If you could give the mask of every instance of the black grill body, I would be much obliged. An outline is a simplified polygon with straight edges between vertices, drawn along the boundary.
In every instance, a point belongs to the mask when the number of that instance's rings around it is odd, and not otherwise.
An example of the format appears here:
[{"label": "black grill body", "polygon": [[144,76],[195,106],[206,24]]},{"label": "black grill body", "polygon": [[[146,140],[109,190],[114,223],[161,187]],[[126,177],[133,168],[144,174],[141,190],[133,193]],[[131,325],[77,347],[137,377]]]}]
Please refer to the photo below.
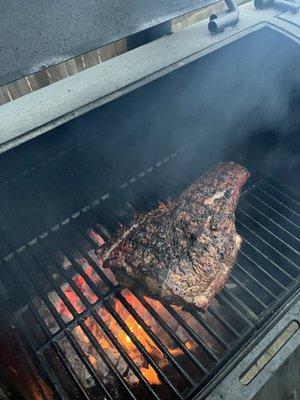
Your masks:
[{"label": "black grill body", "polygon": [[[208,388],[221,371],[233,365],[236,356],[272,319],[276,313],[299,288],[299,227],[300,223],[299,162],[296,149],[299,126],[299,78],[293,66],[300,64],[299,47],[281,35],[267,29],[249,36],[119,99],[70,122],[43,136],[1,155],[0,240],[0,299],[8,334],[22,342],[28,357],[41,378],[34,383],[40,398],[131,399],[190,399]],[[243,239],[243,244],[229,280],[204,314],[194,310],[181,311],[166,303],[158,309],[148,300],[121,290],[111,275],[104,271],[94,252],[103,240],[108,241],[121,225],[130,223],[135,211],[145,212],[178,195],[204,170],[215,162],[230,159],[240,162],[251,171],[251,177],[241,197],[236,214],[237,229]],[[160,383],[151,385],[135,359],[109,324],[112,319],[134,347],[146,366],[153,371]],[[154,355],[129,326],[124,315],[129,315],[145,334],[159,355]],[[99,337],[105,338],[113,352],[108,352]],[[155,319],[155,327],[149,323],[149,318]],[[273,95],[274,104],[266,101]],[[278,101],[283,98],[285,103],[278,106]],[[222,70],[217,65],[223,59]]]}]

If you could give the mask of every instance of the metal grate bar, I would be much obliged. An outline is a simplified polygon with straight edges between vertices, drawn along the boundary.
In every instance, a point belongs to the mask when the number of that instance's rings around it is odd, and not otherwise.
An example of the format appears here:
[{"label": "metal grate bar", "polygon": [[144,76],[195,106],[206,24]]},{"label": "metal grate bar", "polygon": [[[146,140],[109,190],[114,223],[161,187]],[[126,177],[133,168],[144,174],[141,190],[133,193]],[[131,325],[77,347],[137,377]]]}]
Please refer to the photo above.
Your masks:
[{"label": "metal grate bar", "polygon": [[230,302],[240,314],[243,313],[245,314],[245,318],[255,323],[258,319],[258,317],[256,313],[251,309],[249,304],[245,301],[240,299],[232,290],[227,289],[226,283],[221,293],[217,294],[223,299],[226,298],[226,299],[230,301]]},{"label": "metal grate bar", "polygon": [[[281,223],[277,222],[272,212],[273,209],[268,207],[266,204],[257,197],[250,192],[249,195],[245,201],[250,207],[261,215],[264,219],[268,223],[272,226],[275,227],[282,237],[286,239],[286,244],[289,244],[289,242],[294,243],[293,249],[297,249],[300,240],[297,234],[294,234],[288,230],[285,226],[288,221],[282,219]],[[298,226],[295,223],[294,226]]]},{"label": "metal grate bar", "polygon": [[[299,213],[299,191],[298,191],[293,187],[286,188],[284,182],[282,181],[275,184],[275,187],[277,187],[277,190],[274,190],[274,188],[272,188],[272,179],[268,178],[263,180],[263,184],[262,185],[267,192],[279,201],[283,202],[287,205],[292,209],[295,209],[295,212]],[[274,183],[273,186],[274,187]]]},{"label": "metal grate bar", "polygon": [[257,189],[262,193],[271,199],[274,205],[275,208],[279,207],[280,209],[284,209],[285,215],[291,222],[295,221],[299,227],[299,217],[298,213],[293,210],[285,204],[283,203],[273,196],[260,187],[258,185]]},{"label": "metal grate bar", "polygon": [[[91,279],[86,273],[79,265],[77,261],[75,259],[71,252],[65,249],[65,254],[72,264],[73,269],[74,268],[78,275],[80,275],[88,285],[90,291],[95,294],[99,298],[97,299],[101,299],[104,295],[94,283]],[[89,302],[88,304],[87,299],[85,296],[75,283],[72,283],[72,287],[74,287],[74,291],[76,288],[76,295],[78,291],[78,297],[82,298],[82,300],[86,306],[87,307],[89,307]],[[68,281],[70,285],[73,279],[69,279]]]},{"label": "metal grate bar", "polygon": [[[61,400],[69,400],[69,399],[68,395],[59,381],[56,375],[52,372],[46,359],[43,355],[39,354],[39,370],[43,369],[43,373],[47,378],[49,380],[53,383],[53,387],[51,389],[53,390],[53,394],[60,397]],[[77,385],[75,381],[73,381],[74,385],[78,390]],[[86,399],[83,392],[82,395],[82,399]],[[49,397],[45,398],[48,399]],[[80,388],[79,391],[80,393]]]},{"label": "metal grate bar", "polygon": [[300,234],[300,229],[298,225],[294,221],[287,218],[286,213],[275,205],[270,203],[268,196],[264,192],[256,190],[255,187],[249,194],[248,198],[252,198],[259,202],[261,208],[264,207],[267,211],[268,214],[272,215],[272,218],[277,220],[281,226],[286,226],[289,232],[298,238]]},{"label": "metal grate bar", "polygon": [[225,298],[224,294],[224,290],[222,291],[216,295],[216,299],[221,303],[222,303],[234,310],[234,314],[239,316],[238,317],[247,325],[251,325],[250,326],[252,325],[251,317],[249,321],[249,317],[245,315],[245,311],[242,305],[238,301],[239,305],[238,307],[237,305],[234,298],[231,294],[227,292],[227,296]]},{"label": "metal grate bar", "polygon": [[238,286],[242,289],[246,291],[250,297],[252,297],[256,302],[260,304],[260,306],[264,308],[265,310],[267,307],[267,305],[256,296],[252,291],[247,288],[245,284],[244,284],[240,281],[232,274],[231,275],[229,279],[231,280]]},{"label": "metal grate bar", "polygon": [[[32,251],[33,259],[37,262],[35,263],[41,267],[40,269],[44,275],[47,280],[52,284],[53,289],[59,296],[72,314],[74,318],[78,318],[79,314],[76,310],[73,305],[66,296],[64,292],[49,272],[47,268],[43,266],[43,264],[42,260],[38,260],[36,256],[34,256],[34,251]],[[44,253],[43,255],[44,257],[44,261],[46,261],[48,257],[48,254]],[[82,297],[83,304],[85,304],[86,298]],[[32,250],[37,250],[37,246]],[[59,265],[54,262],[54,264],[58,266]],[[50,260],[53,262],[53,259]]]},{"label": "metal grate bar", "polygon": [[298,238],[291,234],[283,227],[271,218],[270,215],[266,215],[266,211],[264,212],[260,210],[260,207],[254,206],[249,202],[249,199],[243,199],[244,203],[249,210],[248,213],[254,215],[256,220],[258,220],[265,229],[267,229],[277,236],[282,243],[293,251],[297,254],[297,248],[299,247],[300,241]]},{"label": "metal grate bar", "polygon": [[141,296],[136,295],[136,296],[141,303],[146,309],[159,323],[176,344],[191,361],[203,372],[205,372],[206,368],[202,365],[201,361],[196,358],[191,351],[187,348],[173,331],[160,316],[146,300]]},{"label": "metal grate bar", "polygon": [[84,323],[80,323],[79,325],[90,341],[97,352],[108,367],[113,376],[115,377],[120,385],[125,388],[126,392],[130,397],[131,398],[136,399],[136,398],[131,391],[130,387],[129,386],[118,371],[113,365],[103,349],[101,347],[97,341],[96,337],[92,334],[90,330],[86,327]]},{"label": "metal grate bar", "polygon": [[[40,315],[32,301],[33,292],[32,294],[28,288],[32,288],[36,294],[35,297],[39,296],[47,307],[55,321],[58,326],[62,329],[65,325],[56,311],[56,310],[48,298],[39,287],[39,284],[35,281],[34,275],[29,267],[25,268],[24,267],[22,260],[20,260],[20,256],[16,256],[15,259],[19,267],[17,270],[14,266],[15,277],[26,295],[26,300],[29,304],[30,308],[38,322],[44,333],[48,338],[53,337],[48,327]],[[33,266],[33,263],[29,264]],[[20,277],[20,271],[22,275]],[[32,272],[27,273],[29,271]],[[21,272],[20,270],[21,266]]]},{"label": "metal grate bar", "polygon": [[[289,263],[293,265],[296,269],[300,269],[295,263],[300,262],[299,253],[295,250],[289,245],[286,245],[286,243],[276,235],[264,226],[255,218],[253,214],[251,216],[245,211],[242,208],[238,210],[252,221],[251,225],[256,227],[255,231],[257,236],[258,236],[270,247],[282,257]],[[272,236],[272,240],[266,240],[270,235]],[[275,248],[270,242],[276,244],[277,244]],[[244,219],[239,213],[241,219],[242,218]]]},{"label": "metal grate bar", "polygon": [[[65,251],[65,253],[69,261],[72,263],[72,267],[75,269],[76,273],[82,277],[88,285],[90,290],[92,294],[96,294],[98,297],[98,299],[103,297],[103,295],[90,279],[87,275],[79,266],[77,262],[73,256],[67,251]],[[72,288],[76,294],[80,299],[82,303],[85,307],[86,308],[90,307],[90,303],[88,302],[86,297],[83,292],[79,288],[75,282],[73,282],[73,279],[68,279],[68,275],[67,274],[61,266],[60,265],[59,269],[68,282],[68,283]]]},{"label": "metal grate bar", "polygon": [[258,246],[260,246],[260,242],[263,242],[263,244],[267,245],[269,244],[265,241],[259,236],[257,234],[238,218],[236,220],[240,228],[241,226],[247,231],[251,233],[252,239],[254,236],[254,240],[256,240],[255,245],[252,242],[250,243],[250,236],[248,233],[247,237],[247,241],[256,252],[260,254],[279,271],[281,275],[285,277],[288,281],[289,283],[293,278],[293,276],[286,270],[282,268],[272,259],[266,255],[265,256],[264,252],[259,249]]},{"label": "metal grate bar", "polygon": [[123,347],[122,346],[115,337],[106,325],[101,319],[97,312],[93,311],[92,315],[98,324],[106,335],[110,340],[121,355],[126,361],[131,369],[135,374],[146,389],[152,394],[153,398],[159,400],[159,397],[152,387],[146,379],[141,373],[138,368],[132,360],[127,354]]},{"label": "metal grate bar", "polygon": [[[43,289],[41,289],[40,285],[36,278],[34,273],[31,272],[29,275],[29,279],[35,289],[35,290],[38,295],[46,305],[49,310],[54,318],[60,329],[64,329],[66,326],[61,317],[52,303],[48,298],[47,294],[45,293]],[[19,260],[23,270],[26,274],[26,271],[32,271],[31,269],[34,264],[34,263],[31,259],[31,263],[24,263],[24,258],[23,261]],[[30,297],[30,293],[28,291],[28,297]],[[21,257],[16,258],[20,260]]]},{"label": "metal grate bar", "polygon": [[236,262],[235,267],[236,268],[240,269],[246,276],[247,274],[248,279],[252,281],[258,287],[264,292],[266,292],[273,300],[277,299],[277,296],[266,287],[252,275],[244,268],[243,267],[240,263]]},{"label": "metal grate bar", "polygon": [[[84,307],[85,310],[89,310],[91,306],[91,303],[87,301],[87,299],[84,295],[83,293],[73,281],[73,279],[69,279],[67,274],[61,266],[59,266],[59,270],[61,273],[64,278],[65,276],[65,278],[72,289],[80,300],[80,301]],[[64,303],[66,304],[70,303],[70,302],[67,298],[67,302]],[[81,314],[81,312],[79,313],[75,311],[77,315]],[[74,264],[76,263],[72,263],[73,268],[74,266]],[[57,262],[57,266],[59,265]],[[66,297],[65,295],[64,298]]]},{"label": "metal grate bar", "polygon": [[225,340],[223,340],[221,336],[219,336],[213,328],[206,322],[204,318],[201,317],[200,312],[196,311],[191,311],[191,315],[193,315],[195,319],[199,322],[201,326],[203,326],[206,330],[216,341],[218,343],[225,349],[229,349],[227,348],[229,347]]},{"label": "metal grate bar", "polygon": [[170,362],[175,368],[185,379],[188,383],[193,384],[193,381],[189,375],[185,371],[177,361],[175,357],[171,354],[167,348],[162,342],[152,331],[145,323],[143,320],[134,309],[126,300],[122,294],[119,291],[116,295],[116,297],[135,319],[138,323],[152,340],[158,348]]},{"label": "metal grate bar", "polygon": [[298,224],[293,224],[281,214],[276,211],[275,209],[268,205],[268,207],[260,198],[256,196],[252,193],[249,193],[248,202],[250,198],[251,199],[254,199],[255,203],[254,204],[255,206],[265,210],[272,216],[272,220],[279,224],[281,226],[282,226],[286,227],[281,229],[284,229],[294,238],[298,241],[300,237],[300,228],[296,225]]},{"label": "metal grate bar", "polygon": [[277,183],[277,186],[273,186],[275,185],[271,183],[273,181],[269,180],[263,182],[263,186],[271,189],[276,192],[276,197],[277,199],[281,199],[282,201],[286,201],[286,200],[292,203],[293,204],[293,208],[295,207],[298,212],[300,212],[300,201],[297,200],[293,197],[297,197],[299,198],[296,193],[295,193],[288,195],[287,192],[287,190],[289,190],[284,188],[280,189],[280,184]]},{"label": "metal grate bar", "polygon": [[[65,334],[66,337],[71,344],[78,357],[82,363],[91,375],[93,379],[101,389],[107,398],[113,400],[112,396],[103,384],[97,373],[90,363],[87,361],[87,357],[70,332],[66,331]],[[61,352],[64,362],[68,359]]]},{"label": "metal grate bar", "polygon": [[183,319],[170,305],[166,304],[164,304],[164,305],[167,310],[182,326],[187,332],[202,349],[212,360],[217,361],[218,361],[218,358],[214,353],[201,339],[190,326],[186,324],[186,323]]},{"label": "metal grate bar", "polygon": [[[52,345],[56,353],[60,359],[62,363],[67,369],[69,375],[73,381],[76,384],[77,390],[78,388],[82,397],[89,400],[89,396],[84,387],[73,370],[72,366],[67,357],[63,353],[58,344],[54,341]],[[99,379],[96,374],[85,359],[85,357],[83,357],[82,363],[91,375],[93,379],[97,382],[104,392],[107,393],[109,399],[113,400],[110,395],[104,386],[104,389],[102,383]],[[75,352],[80,359],[81,349],[76,348],[73,344],[71,335],[66,331],[66,337],[72,345],[72,347]]]},{"label": "metal grate bar", "polygon": [[[103,282],[107,285],[108,288],[112,288],[113,286],[113,284],[111,282],[101,270],[91,256],[80,247],[79,247],[82,253],[87,261],[93,268],[101,278]],[[93,285],[93,286],[97,292],[98,290],[98,288]],[[87,279],[89,279],[88,276]]]},{"label": "metal grate bar", "polygon": [[212,307],[210,305],[207,311],[209,313],[221,324],[235,337],[239,337],[240,335],[238,331],[232,327],[232,325],[227,322],[225,318],[221,317],[217,311]]},{"label": "metal grate bar", "polygon": [[[248,261],[254,265],[254,269],[255,268],[262,273],[267,276],[267,280],[268,278],[272,283],[274,288],[274,284],[280,288],[280,292],[284,290],[285,290],[285,286],[278,280],[272,275],[269,272],[262,268],[262,266],[255,261],[254,260],[254,259],[241,249],[240,252]],[[263,253],[259,252],[256,248],[252,246],[250,242],[249,242],[244,238],[244,247],[245,249],[245,244],[247,244],[251,247],[252,247],[254,251],[256,251],[264,257]]]},{"label": "metal grate bar", "polygon": [[111,305],[105,300],[104,304],[110,313],[117,322],[126,333],[145,359],[152,367],[160,378],[177,398],[182,398],[181,394],[171,382],[162,370],[150,356],[144,347],[132,333],[125,323],[119,316],[115,311]]},{"label": "metal grate bar", "polygon": [[[28,305],[24,308],[28,309],[26,308],[28,307],[30,311],[34,316],[37,321],[40,328],[41,328],[42,332],[49,341],[52,336],[52,335],[49,329],[44,320],[38,312],[35,307],[31,299],[28,299]],[[14,318],[22,329],[22,330],[25,334],[27,332],[27,328],[21,316],[23,315],[24,309],[22,308],[14,314]],[[29,340],[32,347],[36,350],[38,349],[38,344],[31,338],[30,338],[28,334],[27,337]],[[22,284],[18,281],[20,288],[22,288]]]}]

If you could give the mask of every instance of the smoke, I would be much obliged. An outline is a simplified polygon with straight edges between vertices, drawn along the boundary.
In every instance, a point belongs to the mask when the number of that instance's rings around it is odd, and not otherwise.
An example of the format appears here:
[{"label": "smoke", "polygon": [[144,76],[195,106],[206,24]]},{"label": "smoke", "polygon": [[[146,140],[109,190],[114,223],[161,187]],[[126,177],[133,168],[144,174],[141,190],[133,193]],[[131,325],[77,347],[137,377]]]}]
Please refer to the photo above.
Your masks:
[{"label": "smoke", "polygon": [[177,133],[171,138],[176,141],[179,135],[189,135],[191,140],[207,135],[217,140],[219,145],[218,149],[212,148],[223,153],[235,144],[245,140],[254,132],[260,130],[262,135],[266,131],[275,131],[280,135],[288,135],[299,122],[299,113],[291,114],[291,100],[292,92],[300,83],[299,68],[299,47],[288,39],[277,33],[267,30],[263,30],[247,37],[208,56],[197,64],[191,65],[185,76],[186,83],[183,89],[179,88],[177,99],[173,101],[175,119],[178,114],[175,110],[184,110],[177,126],[173,128]]},{"label": "smoke", "polygon": [[[93,137],[94,142],[93,146],[99,150],[100,155],[116,160],[118,165],[129,165],[139,172],[186,145],[191,147],[188,157],[178,161],[173,172],[174,179],[185,174],[189,163],[198,163],[199,171],[220,160],[231,159],[241,162],[251,169],[273,172],[283,167],[286,175],[297,167],[298,158],[293,149],[288,143],[295,143],[294,137],[300,125],[299,105],[300,101],[300,46],[289,38],[269,28],[263,28],[175,71],[88,114],[72,122],[68,129],[80,139]],[[108,179],[115,183],[116,170],[110,169]],[[82,151],[89,151],[88,147]],[[123,173],[125,179],[125,167]]]},{"label": "smoke", "polygon": [[[286,166],[297,162],[290,148],[283,149],[285,141],[295,134],[300,124],[299,101],[300,75],[300,52],[299,45],[283,35],[268,28],[264,28],[214,52],[166,76],[127,96],[119,101],[122,111],[120,121],[115,122],[115,143],[121,140],[122,149],[129,145],[129,149],[135,156],[135,160],[149,165],[164,155],[187,144],[199,143],[189,155],[204,168],[213,162],[230,157],[252,167],[261,164],[260,169],[272,169],[280,158],[286,158]],[[268,143],[269,135],[278,137],[274,143]],[[178,171],[174,171],[174,175],[179,174],[182,165],[179,165]],[[121,138],[116,133],[121,130]],[[282,151],[281,157],[277,155]]]},{"label": "smoke", "polygon": [[[63,170],[70,174],[70,180],[78,179],[78,185],[70,195],[74,210],[78,208],[79,198],[85,204],[95,192],[95,186],[105,182],[101,187],[101,191],[108,190],[131,178],[134,170],[137,174],[184,146],[190,146],[189,152],[172,164],[172,174],[175,181],[189,176],[189,165],[197,165],[199,172],[217,161],[230,159],[241,162],[251,170],[278,173],[285,179],[297,170],[300,158],[297,153],[300,122],[300,46],[284,35],[268,28],[264,28],[219,49],[116,100],[86,114],[23,146],[22,157],[23,162],[24,148],[28,150],[28,158],[31,162],[31,153],[39,154],[41,161],[53,153],[65,152]],[[89,160],[99,160],[97,169],[89,170]],[[80,197],[77,191],[80,186]]]},{"label": "smoke", "polygon": [[[36,191],[40,183],[53,199],[49,202],[60,206],[47,209],[44,222],[37,224],[40,233],[71,215],[108,192],[112,193],[108,204],[114,210],[119,210],[120,200],[115,190],[120,185],[169,155],[189,145],[189,150],[172,159],[161,168],[142,178],[136,186],[128,185],[126,195],[130,204],[136,204],[139,199],[144,205],[156,190],[163,192],[166,186],[172,186],[172,193],[183,188],[204,169],[221,160],[232,160],[240,162],[253,172],[270,173],[292,186],[299,182],[300,76],[300,46],[285,36],[268,28],[264,28],[189,64],[112,102],[100,107],[2,155],[1,159],[2,179],[7,179],[15,173],[22,177],[12,185],[19,185],[21,194],[26,186],[29,193],[28,199],[40,207]],[[13,196],[17,204],[24,204],[24,198]],[[28,231],[28,242],[35,235]]]},{"label": "smoke", "polygon": [[[169,77],[157,84],[156,89],[163,100],[163,107],[157,107],[157,102],[153,102],[151,130],[167,136],[168,146],[180,147],[184,143],[202,141],[204,146],[195,146],[195,158],[205,166],[217,160],[231,157],[245,163],[251,167],[261,164],[260,168],[270,170],[281,162],[287,168],[289,164],[294,165],[297,161],[292,149],[285,145],[285,141],[291,141],[291,137],[295,135],[300,125],[299,99],[300,81],[300,46],[278,32],[265,28],[211,54],[174,73],[174,78]],[[272,144],[267,140],[270,136],[278,137]],[[152,147],[150,138],[148,147]]]}]

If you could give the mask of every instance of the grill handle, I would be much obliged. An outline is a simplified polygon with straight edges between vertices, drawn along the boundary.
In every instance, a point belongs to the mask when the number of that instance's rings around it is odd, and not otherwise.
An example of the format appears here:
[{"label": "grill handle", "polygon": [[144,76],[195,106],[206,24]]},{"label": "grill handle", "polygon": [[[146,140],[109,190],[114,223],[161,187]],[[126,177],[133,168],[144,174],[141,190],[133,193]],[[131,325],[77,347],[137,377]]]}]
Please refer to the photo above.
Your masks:
[{"label": "grill handle", "polygon": [[300,392],[299,367],[300,349],[300,297],[284,316],[282,316],[269,330],[265,329],[259,336],[260,340],[256,343],[252,349],[223,379],[206,398],[206,400],[234,400],[262,399],[266,400],[283,399],[297,399]]}]

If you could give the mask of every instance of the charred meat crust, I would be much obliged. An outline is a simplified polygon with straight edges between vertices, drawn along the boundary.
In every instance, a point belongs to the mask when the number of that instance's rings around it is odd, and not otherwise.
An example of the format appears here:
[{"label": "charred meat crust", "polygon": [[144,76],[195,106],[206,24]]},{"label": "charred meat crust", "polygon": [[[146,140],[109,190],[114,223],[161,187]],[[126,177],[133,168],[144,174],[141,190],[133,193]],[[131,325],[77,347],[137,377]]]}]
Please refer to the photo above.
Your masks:
[{"label": "charred meat crust", "polygon": [[121,285],[132,288],[136,291],[173,304],[184,306],[195,305],[202,310],[206,309],[212,297],[216,295],[223,286],[229,275],[236,258],[242,240],[236,232],[234,213],[243,185],[249,177],[249,172],[242,166],[233,162],[219,163],[210,169],[202,175],[186,190],[175,200],[165,205],[161,205],[147,214],[136,216],[131,226],[120,230],[115,237],[102,257],[104,262],[104,266],[112,269]]}]

